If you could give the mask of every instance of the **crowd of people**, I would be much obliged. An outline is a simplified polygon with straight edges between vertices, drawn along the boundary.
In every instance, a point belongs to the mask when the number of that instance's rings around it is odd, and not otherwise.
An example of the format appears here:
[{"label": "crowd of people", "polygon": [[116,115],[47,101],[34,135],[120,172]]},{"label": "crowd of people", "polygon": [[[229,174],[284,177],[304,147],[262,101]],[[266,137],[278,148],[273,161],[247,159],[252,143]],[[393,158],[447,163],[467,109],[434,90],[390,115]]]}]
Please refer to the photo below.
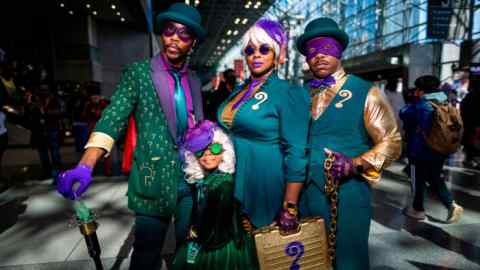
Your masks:
[{"label": "crowd of people", "polygon": [[[372,188],[381,178],[383,170],[402,154],[401,124],[406,145],[404,151],[410,163],[414,201],[404,211],[406,216],[420,220],[425,219],[424,199],[427,182],[447,208],[446,223],[458,222],[464,209],[455,202],[440,176],[443,165],[449,153],[432,148],[430,134],[439,127],[439,107],[448,107],[448,97],[439,89],[440,81],[434,75],[417,78],[414,90],[405,105],[393,110],[389,101],[395,98],[355,75],[346,73],[342,66],[342,53],[349,45],[349,36],[331,18],[318,18],[308,23],[296,43],[297,50],[305,55],[312,77],[302,88],[278,77],[277,70],[285,61],[288,37],[280,23],[266,19],[258,20],[246,33],[242,46],[250,77],[243,82],[237,82],[233,70],[224,71],[219,89],[202,99],[201,86],[196,74],[188,68],[188,55],[206,36],[198,10],[179,2],[157,16],[156,20],[163,46],[160,54],[127,66],[109,103],[96,94],[90,97],[82,91],[70,102],[64,102],[40,83],[38,90],[18,92],[10,81],[13,77],[3,70],[1,74],[4,87],[5,103],[20,107],[32,135],[32,144],[38,147],[41,160],[46,160],[50,151],[51,162],[44,165],[55,179],[58,192],[74,201],[87,191],[92,182],[92,170],[100,159],[108,158],[114,144],[123,136],[131,118],[135,127],[134,146],[128,191],[128,206],[135,214],[135,238],[130,269],[154,269],[161,264],[161,251],[170,222],[174,216],[177,253],[172,264],[172,269],[259,269],[253,236],[255,230],[276,224],[285,233],[296,232],[302,218],[318,216],[325,220],[330,239],[330,258],[336,270],[369,269],[368,241],[372,216]],[[475,167],[479,149],[480,125],[474,112],[479,96],[477,88],[473,87],[461,105],[462,120],[457,118],[454,134],[465,135],[448,143],[457,150],[461,141],[465,145],[468,165]],[[59,153],[60,121],[68,106],[72,107],[71,124],[78,152],[84,151],[75,167],[58,174],[61,162]],[[338,209],[338,214],[332,214],[332,208]],[[0,124],[0,137],[5,131]]]},{"label": "crowd of people", "polygon": [[[37,150],[42,169],[41,175],[37,175],[42,179],[51,178],[55,180],[62,167],[62,161],[60,148],[68,135],[73,133],[77,151],[81,152],[91,131],[100,117],[102,111],[108,103],[108,99],[101,97],[99,91],[88,85],[66,88],[65,86],[52,84],[48,75],[42,65],[25,64],[10,57],[5,52],[0,62],[0,105],[1,109],[0,116],[0,158],[8,145],[7,121],[21,126],[30,132],[30,146]],[[11,184],[2,174],[2,189]],[[107,175],[111,175],[111,166],[105,170]]]}]

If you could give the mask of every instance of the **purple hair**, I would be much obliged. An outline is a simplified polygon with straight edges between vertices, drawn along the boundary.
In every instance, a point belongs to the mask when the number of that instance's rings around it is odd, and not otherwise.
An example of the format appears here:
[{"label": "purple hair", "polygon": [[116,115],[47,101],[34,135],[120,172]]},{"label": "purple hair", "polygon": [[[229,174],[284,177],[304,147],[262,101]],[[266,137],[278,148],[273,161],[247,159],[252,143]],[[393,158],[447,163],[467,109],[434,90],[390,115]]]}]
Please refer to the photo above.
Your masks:
[{"label": "purple hair", "polygon": [[264,30],[280,47],[281,48],[286,46],[288,41],[284,29],[280,23],[276,21],[267,19],[259,19],[254,25]]}]

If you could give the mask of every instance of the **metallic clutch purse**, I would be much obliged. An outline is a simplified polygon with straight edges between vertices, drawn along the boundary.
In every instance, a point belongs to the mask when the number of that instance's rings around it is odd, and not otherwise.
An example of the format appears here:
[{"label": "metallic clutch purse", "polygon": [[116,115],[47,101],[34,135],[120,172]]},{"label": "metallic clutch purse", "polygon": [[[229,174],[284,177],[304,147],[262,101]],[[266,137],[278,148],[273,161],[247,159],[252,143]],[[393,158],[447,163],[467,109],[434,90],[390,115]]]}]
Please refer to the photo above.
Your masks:
[{"label": "metallic clutch purse", "polygon": [[320,218],[310,218],[301,220],[298,232],[286,235],[281,234],[277,226],[265,226],[253,232],[259,262],[260,270],[301,270],[305,269],[320,270],[332,270],[332,264],[328,252],[328,248],[327,235],[324,220]]}]

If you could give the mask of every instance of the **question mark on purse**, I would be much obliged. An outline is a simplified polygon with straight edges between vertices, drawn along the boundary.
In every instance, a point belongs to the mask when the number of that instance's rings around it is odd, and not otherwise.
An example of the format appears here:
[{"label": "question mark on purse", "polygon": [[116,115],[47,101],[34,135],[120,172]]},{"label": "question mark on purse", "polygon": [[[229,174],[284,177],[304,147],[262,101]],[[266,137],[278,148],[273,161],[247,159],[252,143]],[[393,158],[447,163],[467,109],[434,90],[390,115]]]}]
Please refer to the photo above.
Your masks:
[{"label": "question mark on purse", "polygon": [[292,257],[295,257],[289,269],[290,270],[299,270],[301,266],[297,263],[304,254],[304,246],[301,242],[295,241],[288,244],[285,249],[285,254]]}]

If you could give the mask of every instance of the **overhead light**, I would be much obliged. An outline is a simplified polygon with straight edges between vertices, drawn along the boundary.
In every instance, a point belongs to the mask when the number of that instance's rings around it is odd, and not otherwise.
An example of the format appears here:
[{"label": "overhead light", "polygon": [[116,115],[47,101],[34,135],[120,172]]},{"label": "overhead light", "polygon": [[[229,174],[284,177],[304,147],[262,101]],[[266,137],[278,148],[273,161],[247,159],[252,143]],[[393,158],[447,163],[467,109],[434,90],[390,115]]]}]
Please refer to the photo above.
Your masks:
[{"label": "overhead light", "polygon": [[195,0],[194,5],[197,6],[201,3],[200,2],[199,0]]},{"label": "overhead light", "polygon": [[221,43],[225,43],[225,39],[223,39],[222,38]]},{"label": "overhead light", "polygon": [[237,17],[234,22],[236,24],[238,24],[239,23],[241,19],[238,17]]},{"label": "overhead light", "polygon": [[60,3],[60,7],[63,7],[61,8],[65,7],[65,4],[64,3]]},{"label": "overhead light", "polygon": [[248,22],[248,18],[244,18],[242,22],[243,26],[244,25]]},{"label": "overhead light", "polygon": [[116,9],[116,5],[114,4],[112,4],[111,7],[114,11]]},{"label": "overhead light", "polygon": [[234,37],[235,36],[238,34],[238,30],[235,30],[233,33]]},{"label": "overhead light", "polygon": [[123,18],[122,16],[120,20],[122,21],[120,22],[122,22],[126,21],[125,20],[124,16]]},{"label": "overhead light", "polygon": [[252,4],[251,0],[250,2],[249,0],[244,7],[247,9],[249,9]]},{"label": "overhead light", "polygon": [[91,5],[90,4],[86,4],[86,8],[89,9],[91,8]]},{"label": "overhead light", "polygon": [[185,0],[185,4],[190,5],[190,0]]},{"label": "overhead light", "polygon": [[231,35],[232,33],[231,29],[230,31],[229,29],[227,32],[227,35]]},{"label": "overhead light", "polygon": [[116,14],[118,16],[122,15],[121,14],[120,11],[117,11]]},{"label": "overhead light", "polygon": [[228,44],[232,43],[231,42],[231,40],[229,39],[225,42]]},{"label": "overhead light", "polygon": [[98,14],[97,11],[96,12],[95,10],[91,13],[96,16]]},{"label": "overhead light", "polygon": [[73,10],[70,10],[69,13],[71,15],[75,14],[74,13]]}]

